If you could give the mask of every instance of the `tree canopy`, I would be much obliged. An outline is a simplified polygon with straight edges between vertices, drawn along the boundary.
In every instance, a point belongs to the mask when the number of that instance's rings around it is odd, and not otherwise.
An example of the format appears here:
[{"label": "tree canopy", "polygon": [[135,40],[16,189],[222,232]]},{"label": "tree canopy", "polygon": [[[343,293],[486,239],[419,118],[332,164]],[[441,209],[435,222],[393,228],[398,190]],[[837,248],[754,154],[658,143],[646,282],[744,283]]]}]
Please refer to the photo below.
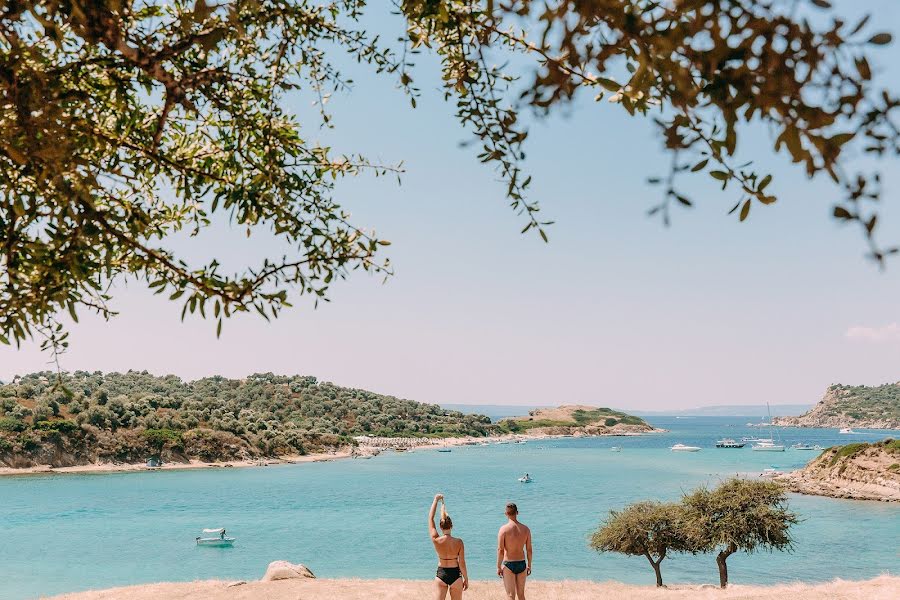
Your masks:
[{"label": "tree canopy", "polygon": [[686,508],[686,533],[693,548],[698,551],[719,551],[716,558],[720,576],[720,585],[725,588],[728,582],[727,559],[731,554],[740,551],[751,553],[758,551],[790,550],[793,546],[789,528],[798,522],[796,514],[788,510],[785,490],[783,486],[775,482],[733,478],[712,490],[702,487],[684,497],[683,502]]},{"label": "tree canopy", "polygon": [[[771,178],[737,156],[742,123],[766,124],[773,133],[773,146],[811,177],[824,174],[835,182],[834,217],[861,225],[876,261],[897,250],[874,243],[879,174],[851,169],[849,147],[880,157],[900,153],[897,96],[875,85],[866,47],[891,43],[891,34],[874,30],[867,20],[846,23],[825,0],[598,0],[574,3],[533,0],[398,0],[366,7],[364,0],[169,0],[1,0],[0,5],[0,343],[20,342],[37,334],[56,350],[65,346],[65,334],[56,315],[90,310],[112,316],[110,285],[123,278],[136,279],[193,312],[218,322],[237,312],[254,311],[273,319],[299,295],[325,300],[330,283],[358,269],[389,275],[392,268],[380,249],[388,243],[351,220],[333,193],[335,180],[370,170],[383,175],[396,169],[316,144],[313,126],[332,123],[324,102],[333,92],[349,92],[351,85],[335,65],[345,55],[398,82],[414,107],[419,94],[413,57],[421,51],[439,55],[446,100],[477,143],[479,160],[498,169],[512,207],[524,220],[524,229],[548,239],[537,202],[526,194],[531,178],[522,170],[527,132],[520,112],[550,113],[585,91],[632,115],[654,115],[662,145],[672,156],[670,172],[651,181],[662,186],[662,201],[649,211],[668,222],[672,206],[693,204],[681,185],[682,175],[710,176],[732,197],[737,218],[745,221],[753,207],[777,201]],[[194,235],[221,219],[242,232],[273,232],[291,251],[227,273],[216,259],[196,265],[171,250],[168,242],[178,231]],[[406,36],[393,43],[366,31],[364,10],[398,11],[407,24]],[[313,97],[321,110],[319,123],[303,123],[288,109],[288,95]]]},{"label": "tree canopy", "polygon": [[660,564],[668,553],[691,551],[690,539],[685,535],[684,522],[685,509],[680,504],[645,501],[630,505],[621,511],[610,511],[608,517],[592,535],[589,544],[591,548],[600,552],[615,552],[629,555],[646,557],[655,571],[657,587],[663,586]]}]

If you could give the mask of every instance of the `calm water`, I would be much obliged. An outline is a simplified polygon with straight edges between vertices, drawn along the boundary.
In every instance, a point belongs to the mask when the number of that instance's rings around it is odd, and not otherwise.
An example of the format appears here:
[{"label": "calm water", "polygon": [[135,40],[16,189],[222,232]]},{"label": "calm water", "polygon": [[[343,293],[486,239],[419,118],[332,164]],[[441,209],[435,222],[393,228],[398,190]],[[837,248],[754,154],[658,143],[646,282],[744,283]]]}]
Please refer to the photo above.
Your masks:
[{"label": "calm water", "polygon": [[[652,571],[644,559],[596,554],[586,547],[587,536],[608,510],[644,498],[675,499],[684,490],[736,473],[757,472],[766,467],[796,468],[815,456],[815,452],[762,453],[712,448],[718,436],[740,437],[761,431],[742,427],[748,418],[707,418],[684,419],[652,418],[651,422],[672,431],[665,434],[632,438],[563,439],[515,445],[456,448],[452,453],[422,452],[383,455],[374,459],[260,468],[3,478],[0,482],[0,598],[12,600],[62,592],[164,580],[259,578],[270,561],[280,559],[308,564],[319,577],[360,577],[431,578],[436,563],[426,529],[426,512],[435,491],[445,492],[458,535],[465,539],[471,577],[494,578],[495,536],[505,502],[515,500],[535,536],[535,577],[547,579],[612,579],[652,585]],[[747,583],[870,577],[887,572],[900,574],[900,505],[792,496],[790,505],[806,520],[796,527],[796,552],[734,557],[728,560],[733,581]],[[709,556],[666,558],[662,573],[669,581],[716,582],[715,560]],[[842,437],[834,430],[779,430],[786,445],[799,441],[832,444],[883,439],[889,431]],[[224,526],[239,540],[232,549],[197,548],[193,540],[201,528]],[[676,442],[704,446],[700,453],[672,453],[667,448]],[[515,480],[526,469],[536,482],[523,486]],[[625,448],[620,454],[608,451],[613,444]]]}]

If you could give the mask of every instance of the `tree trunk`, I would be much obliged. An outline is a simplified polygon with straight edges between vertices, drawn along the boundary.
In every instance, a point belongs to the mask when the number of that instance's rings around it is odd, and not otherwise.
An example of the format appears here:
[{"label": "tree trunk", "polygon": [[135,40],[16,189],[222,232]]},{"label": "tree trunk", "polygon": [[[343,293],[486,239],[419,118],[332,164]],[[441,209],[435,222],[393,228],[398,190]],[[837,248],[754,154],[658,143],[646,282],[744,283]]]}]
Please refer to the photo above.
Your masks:
[{"label": "tree trunk", "polygon": [[663,553],[658,560],[654,561],[650,554],[649,553],[645,554],[645,555],[648,560],[653,568],[656,576],[656,587],[664,587],[662,579],[660,566],[661,562],[665,556]]},{"label": "tree trunk", "polygon": [[727,558],[736,551],[736,547],[732,543],[727,549],[722,551],[717,555],[716,560],[718,566],[721,588],[727,588],[728,580]]}]

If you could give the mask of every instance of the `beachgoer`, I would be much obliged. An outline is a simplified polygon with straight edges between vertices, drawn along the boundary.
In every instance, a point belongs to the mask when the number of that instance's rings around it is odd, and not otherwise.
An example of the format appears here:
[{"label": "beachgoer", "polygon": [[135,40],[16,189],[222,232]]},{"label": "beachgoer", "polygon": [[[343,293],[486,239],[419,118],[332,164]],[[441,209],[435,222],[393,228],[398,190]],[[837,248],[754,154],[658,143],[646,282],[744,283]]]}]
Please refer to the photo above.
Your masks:
[{"label": "beachgoer", "polygon": [[[458,600],[462,598],[463,591],[468,588],[468,579],[463,540],[451,536],[453,524],[451,519],[447,512],[442,494],[437,494],[431,505],[428,519],[429,531],[439,561],[435,581],[436,590],[435,599],[444,600],[449,590],[451,600]],[[441,502],[441,515],[439,523],[442,535],[439,535],[434,522],[437,506]]]},{"label": "beachgoer", "polygon": [[525,600],[525,588],[526,578],[532,574],[532,537],[530,529],[518,521],[518,509],[515,503],[507,503],[505,510],[505,514],[508,520],[499,530],[498,535],[497,565],[497,573],[502,579],[508,600]]}]

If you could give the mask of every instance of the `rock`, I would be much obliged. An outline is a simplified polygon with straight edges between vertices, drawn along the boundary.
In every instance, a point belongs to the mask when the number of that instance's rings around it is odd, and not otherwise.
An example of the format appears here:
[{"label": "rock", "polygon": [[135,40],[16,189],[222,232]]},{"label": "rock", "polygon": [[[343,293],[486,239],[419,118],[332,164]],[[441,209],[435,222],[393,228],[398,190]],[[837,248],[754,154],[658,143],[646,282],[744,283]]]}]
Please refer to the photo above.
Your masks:
[{"label": "rock", "polygon": [[266,572],[261,581],[272,581],[290,579],[315,578],[311,570],[302,564],[293,564],[286,561],[273,561],[268,566]]},{"label": "rock", "polygon": [[243,585],[245,585],[248,583],[245,581],[237,581],[235,582],[231,583],[226,587],[232,588],[230,587],[235,587]]}]

